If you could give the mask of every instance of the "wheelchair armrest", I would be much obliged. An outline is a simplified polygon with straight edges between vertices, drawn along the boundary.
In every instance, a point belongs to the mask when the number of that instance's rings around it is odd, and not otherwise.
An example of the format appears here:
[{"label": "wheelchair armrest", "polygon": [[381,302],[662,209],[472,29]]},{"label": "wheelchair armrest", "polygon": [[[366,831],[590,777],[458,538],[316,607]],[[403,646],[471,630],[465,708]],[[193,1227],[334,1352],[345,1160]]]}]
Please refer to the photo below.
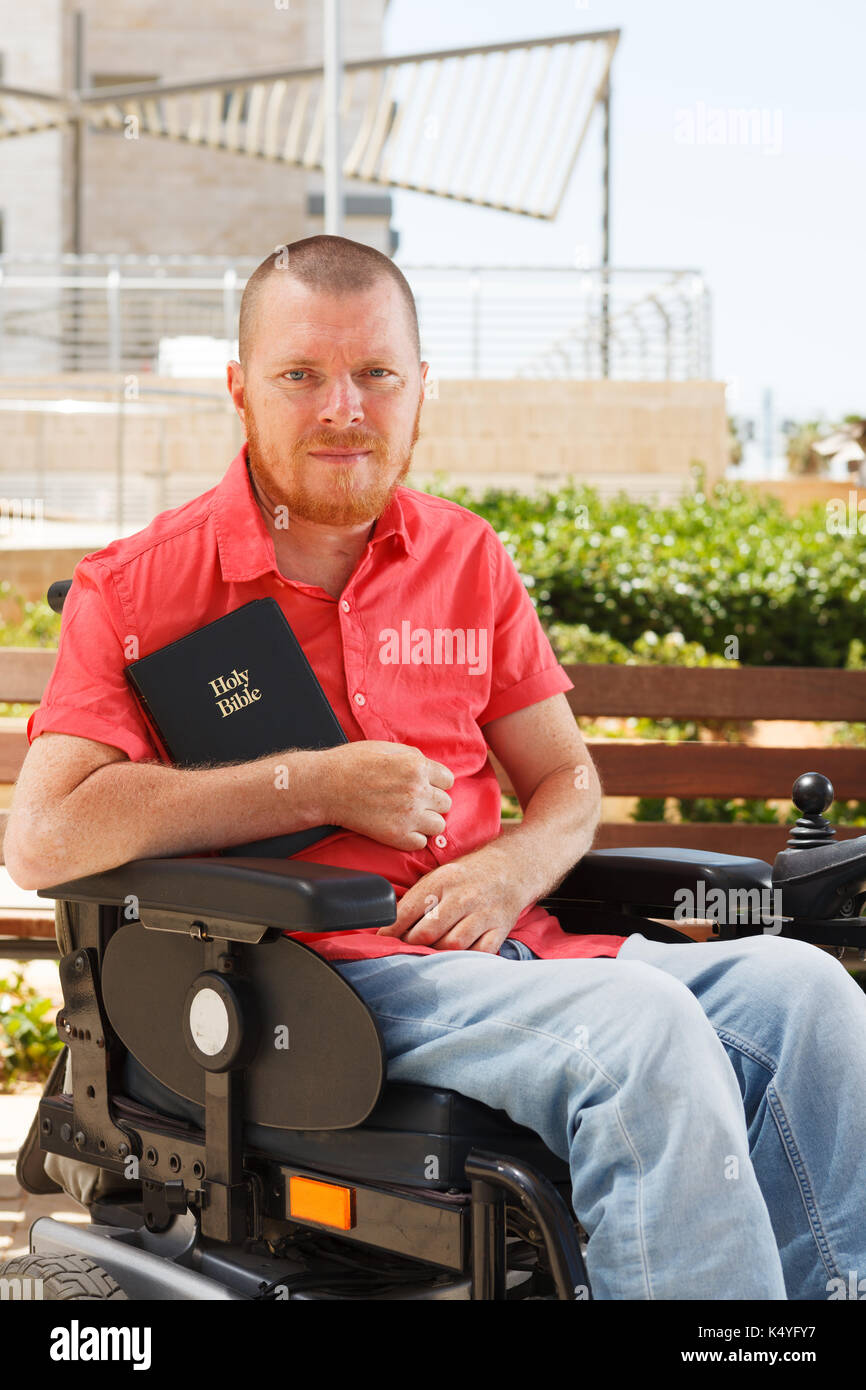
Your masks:
[{"label": "wheelchair armrest", "polygon": [[39,896],[81,903],[124,906],[134,897],[138,912],[148,909],[209,915],[289,931],[327,931],[357,928],[372,928],[393,923],[396,915],[396,898],[390,883],[380,875],[313,863],[241,857],[231,858],[191,856],[141,859],[98,873],[37,890]]},{"label": "wheelchair armrest", "polygon": [[654,846],[590,851],[581,859],[564,880],[541,904],[553,906],[567,902],[588,902],[667,905],[674,904],[674,894],[685,888],[694,891],[697,880],[703,880],[708,889],[754,888],[770,890],[772,883],[772,868],[766,861],[707,850]]}]

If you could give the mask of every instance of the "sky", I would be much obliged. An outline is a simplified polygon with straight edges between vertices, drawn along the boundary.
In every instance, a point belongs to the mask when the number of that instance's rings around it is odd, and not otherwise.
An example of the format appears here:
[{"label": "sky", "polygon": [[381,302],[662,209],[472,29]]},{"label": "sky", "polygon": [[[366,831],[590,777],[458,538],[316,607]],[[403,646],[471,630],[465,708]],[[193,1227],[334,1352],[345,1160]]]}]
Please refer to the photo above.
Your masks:
[{"label": "sky", "polygon": [[[614,28],[622,30],[612,69],[611,264],[615,267],[695,268],[705,275],[712,295],[714,379],[728,381],[731,413],[758,416],[764,391],[771,390],[777,418],[834,420],[866,408],[866,0],[652,0],[487,0],[390,0],[383,51],[393,54]],[[601,247],[601,122],[598,112],[557,220],[551,223],[394,190],[393,224],[400,233],[397,264],[572,264],[575,244],[587,245],[596,264]],[[753,145],[683,142],[682,112],[698,113],[709,108],[757,108],[766,113],[765,135]]]}]

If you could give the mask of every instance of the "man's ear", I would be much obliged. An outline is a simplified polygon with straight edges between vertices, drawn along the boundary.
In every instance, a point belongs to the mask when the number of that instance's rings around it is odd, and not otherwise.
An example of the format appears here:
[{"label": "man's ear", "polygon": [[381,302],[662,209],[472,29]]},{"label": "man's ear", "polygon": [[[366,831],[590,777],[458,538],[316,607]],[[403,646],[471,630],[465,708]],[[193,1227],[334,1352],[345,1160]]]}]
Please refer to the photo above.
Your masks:
[{"label": "man's ear", "polygon": [[232,360],[227,365],[227,388],[232,400],[235,409],[241,421],[245,425],[244,392],[244,372],[239,362]]}]

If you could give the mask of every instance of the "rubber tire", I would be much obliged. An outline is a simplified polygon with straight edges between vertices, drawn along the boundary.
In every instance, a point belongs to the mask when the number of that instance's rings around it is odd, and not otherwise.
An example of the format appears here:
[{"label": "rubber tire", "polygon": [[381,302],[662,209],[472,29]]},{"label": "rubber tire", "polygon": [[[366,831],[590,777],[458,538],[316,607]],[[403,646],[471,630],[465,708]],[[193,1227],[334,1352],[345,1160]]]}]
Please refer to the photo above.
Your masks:
[{"label": "rubber tire", "polygon": [[127,1294],[122,1290],[112,1276],[86,1256],[71,1254],[67,1255],[26,1255],[13,1258],[0,1267],[0,1277],[25,1276],[43,1279],[43,1301],[87,1301],[128,1300]]}]

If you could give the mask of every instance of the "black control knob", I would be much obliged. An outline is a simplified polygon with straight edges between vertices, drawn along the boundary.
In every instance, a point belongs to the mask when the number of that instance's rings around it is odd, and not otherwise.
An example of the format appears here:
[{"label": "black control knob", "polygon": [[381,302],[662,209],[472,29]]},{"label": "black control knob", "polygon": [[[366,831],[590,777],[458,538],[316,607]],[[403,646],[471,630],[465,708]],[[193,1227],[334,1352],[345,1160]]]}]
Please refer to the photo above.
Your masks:
[{"label": "black control knob", "polygon": [[802,815],[792,829],[787,844],[786,849],[805,849],[831,842],[835,839],[835,829],[822,814],[831,806],[835,795],[832,783],[826,776],[817,772],[807,772],[798,777],[792,789],[792,800]]}]

